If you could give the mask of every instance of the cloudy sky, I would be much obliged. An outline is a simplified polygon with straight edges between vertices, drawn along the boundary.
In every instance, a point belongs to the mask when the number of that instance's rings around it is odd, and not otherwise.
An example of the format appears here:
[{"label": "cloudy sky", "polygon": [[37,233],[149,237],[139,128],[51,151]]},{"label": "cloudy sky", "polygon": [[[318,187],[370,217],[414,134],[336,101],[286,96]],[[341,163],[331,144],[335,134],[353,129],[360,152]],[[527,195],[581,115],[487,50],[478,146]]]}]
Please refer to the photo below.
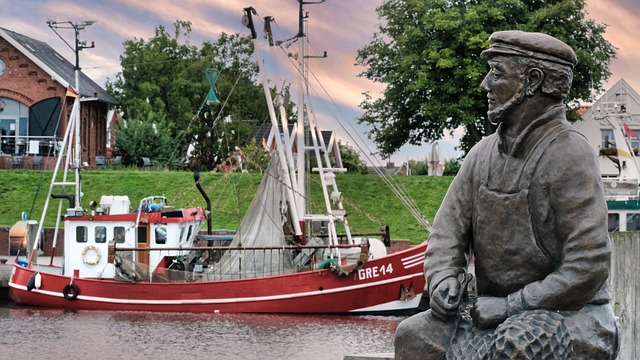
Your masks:
[{"label": "cloudy sky", "polygon": [[[87,20],[99,21],[81,33],[81,40],[95,41],[97,48],[81,51],[81,64],[82,70],[101,85],[119,71],[119,56],[123,50],[123,40],[135,38],[147,39],[153,36],[154,29],[161,24],[170,30],[176,20],[190,20],[192,25],[191,43],[196,44],[215,40],[221,32],[249,34],[240,22],[243,7],[252,6],[258,11],[258,19],[268,15],[275,17],[277,26],[276,33],[283,37],[292,36],[297,32],[298,0],[184,0],[180,1],[160,0],[149,1],[129,0],[0,0],[1,17],[0,27],[14,31],[47,42],[66,58],[73,60],[73,53],[46,24],[47,20],[76,22]],[[305,5],[310,15],[308,34],[311,46],[310,55],[328,52],[329,58],[312,61],[310,65],[315,76],[332,97],[315,106],[319,119],[327,129],[336,129],[345,142],[352,144],[335,122],[339,117],[347,130],[364,139],[365,128],[356,124],[355,120],[361,113],[357,105],[364,99],[362,93],[368,91],[375,95],[382,91],[382,86],[357,77],[363,69],[354,65],[356,51],[370,42],[379,22],[375,9],[383,0],[327,0],[323,5]],[[636,42],[635,36],[640,33],[640,0],[587,0],[587,12],[596,22],[608,24],[605,37],[618,49],[618,55],[612,64],[612,77],[606,85],[612,85],[622,78],[640,92],[640,72],[634,70],[640,62],[640,52],[634,50]],[[391,158],[398,163],[410,159],[425,159],[430,147],[426,144],[420,147],[406,146]],[[447,137],[438,143],[446,158],[460,155],[454,149],[456,138]],[[61,33],[69,42],[73,41],[73,31],[64,29]],[[324,111],[335,104],[335,110]],[[375,149],[368,141],[369,150]]]}]

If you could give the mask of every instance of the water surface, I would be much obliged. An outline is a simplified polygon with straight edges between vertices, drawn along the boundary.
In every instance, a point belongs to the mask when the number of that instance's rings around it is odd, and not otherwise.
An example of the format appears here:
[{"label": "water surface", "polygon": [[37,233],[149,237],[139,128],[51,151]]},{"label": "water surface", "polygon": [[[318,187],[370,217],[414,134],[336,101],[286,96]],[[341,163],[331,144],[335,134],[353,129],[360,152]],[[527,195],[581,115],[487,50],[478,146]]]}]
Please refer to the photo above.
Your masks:
[{"label": "water surface", "polygon": [[403,317],[360,316],[231,314],[204,314],[86,311],[74,311],[23,307],[8,303],[0,303],[0,359],[226,359],[342,359],[345,355],[392,352],[394,331]]}]

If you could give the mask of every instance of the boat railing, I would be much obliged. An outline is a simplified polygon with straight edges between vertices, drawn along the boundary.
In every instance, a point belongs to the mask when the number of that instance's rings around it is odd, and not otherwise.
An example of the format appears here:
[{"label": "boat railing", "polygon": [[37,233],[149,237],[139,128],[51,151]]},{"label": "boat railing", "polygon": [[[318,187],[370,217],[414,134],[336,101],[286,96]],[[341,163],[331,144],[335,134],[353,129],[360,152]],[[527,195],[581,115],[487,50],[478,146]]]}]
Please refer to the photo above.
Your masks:
[{"label": "boat railing", "polygon": [[[315,245],[259,246],[255,247],[229,246],[211,246],[156,248],[132,247],[110,247],[109,260],[113,259],[121,275],[118,279],[132,281],[171,282],[197,282],[257,278],[289,274],[304,270],[320,269],[333,266],[343,267],[349,269],[363,264],[368,254],[368,241],[361,244]],[[153,252],[156,251],[185,251],[186,255],[176,255],[168,256],[166,261],[160,263],[151,273],[148,265],[133,262],[131,257],[117,257],[114,253],[141,252]],[[327,250],[330,254],[342,254],[338,256],[331,256],[327,259],[321,259],[311,256],[308,263],[302,268],[292,266],[293,254],[301,253],[305,250],[312,253],[318,250]],[[337,252],[337,249],[353,249],[355,248],[361,251]]]},{"label": "boat railing", "polygon": [[263,250],[292,250],[315,249],[341,249],[361,247],[361,244],[338,244],[336,245],[313,245],[309,246],[301,245],[271,246],[265,246],[245,247],[239,246],[235,247],[227,246],[220,246],[172,247],[153,248],[143,247],[116,247],[114,251],[143,251],[147,252],[156,251],[178,251],[182,250],[186,251],[199,250],[221,250],[240,251]]}]

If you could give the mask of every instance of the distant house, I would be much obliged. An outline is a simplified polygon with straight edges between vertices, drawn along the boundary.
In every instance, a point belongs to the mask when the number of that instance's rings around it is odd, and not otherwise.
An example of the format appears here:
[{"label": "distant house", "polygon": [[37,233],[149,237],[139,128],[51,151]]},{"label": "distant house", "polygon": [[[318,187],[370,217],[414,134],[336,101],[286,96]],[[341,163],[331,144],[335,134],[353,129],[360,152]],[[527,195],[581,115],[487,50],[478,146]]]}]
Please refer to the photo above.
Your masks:
[{"label": "distant house", "polygon": [[388,175],[396,175],[407,176],[409,173],[409,168],[407,163],[403,163],[399,166],[396,166],[394,162],[387,162],[386,166],[381,166],[377,167],[373,166],[367,166],[367,174],[376,174],[380,173]]},{"label": "distant house", "polygon": [[627,128],[626,132],[635,135],[627,138],[636,153],[640,147],[640,141],[635,134],[640,134],[640,95],[622,78],[600,97],[596,102],[586,109],[579,109],[583,111],[582,120],[574,122],[575,128],[585,135],[593,148],[597,150],[600,156],[598,158],[602,176],[607,177],[620,176],[620,169],[625,167],[625,163],[620,163],[616,157],[608,156],[616,153],[616,145],[612,126],[605,114],[615,114],[615,118],[623,123]]},{"label": "distant house", "polygon": [[[42,167],[52,167],[55,163],[55,154],[65,133],[73,102],[78,99],[67,95],[67,87],[75,85],[74,65],[65,59],[46,43],[0,27],[0,148],[1,154],[0,167],[11,167],[10,158],[22,155],[27,165],[31,157],[43,157]],[[96,156],[107,156],[107,126],[109,110],[118,102],[84,73],[80,73],[80,89],[75,89],[79,94],[82,102],[81,123],[82,162],[94,165]]]},{"label": "distant house", "polygon": [[[255,138],[258,145],[271,151],[277,149],[277,141],[288,143],[291,145],[292,152],[294,155],[298,153],[298,143],[296,134],[297,124],[290,124],[288,129],[289,137],[285,142],[285,135],[281,125],[278,127],[278,132],[274,132],[271,123],[262,125],[255,133]],[[321,150],[319,151],[328,153],[330,158],[335,162],[331,165],[335,168],[342,168],[343,166],[337,139],[333,131],[321,130],[322,137],[314,139]],[[308,130],[304,137],[305,147],[310,150],[313,146],[313,138]]]}]

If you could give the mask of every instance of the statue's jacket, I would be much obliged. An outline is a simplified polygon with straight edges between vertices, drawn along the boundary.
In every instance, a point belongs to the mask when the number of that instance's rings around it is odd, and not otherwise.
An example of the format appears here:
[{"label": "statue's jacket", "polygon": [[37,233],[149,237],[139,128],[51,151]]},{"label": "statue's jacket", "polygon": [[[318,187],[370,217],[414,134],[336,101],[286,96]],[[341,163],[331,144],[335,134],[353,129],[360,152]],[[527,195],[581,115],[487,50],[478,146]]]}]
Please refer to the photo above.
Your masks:
[{"label": "statue's jacket", "polygon": [[496,132],[480,141],[468,154],[459,173],[453,181],[436,216],[429,239],[425,263],[425,272],[430,293],[446,277],[455,277],[466,271],[470,260],[474,254],[478,296],[503,296],[521,303],[525,309],[578,310],[588,304],[606,304],[611,300],[608,281],[611,258],[611,247],[607,225],[607,209],[595,151],[583,136],[567,122],[563,106],[557,106],[529,124],[516,138],[509,139],[502,123]]}]

